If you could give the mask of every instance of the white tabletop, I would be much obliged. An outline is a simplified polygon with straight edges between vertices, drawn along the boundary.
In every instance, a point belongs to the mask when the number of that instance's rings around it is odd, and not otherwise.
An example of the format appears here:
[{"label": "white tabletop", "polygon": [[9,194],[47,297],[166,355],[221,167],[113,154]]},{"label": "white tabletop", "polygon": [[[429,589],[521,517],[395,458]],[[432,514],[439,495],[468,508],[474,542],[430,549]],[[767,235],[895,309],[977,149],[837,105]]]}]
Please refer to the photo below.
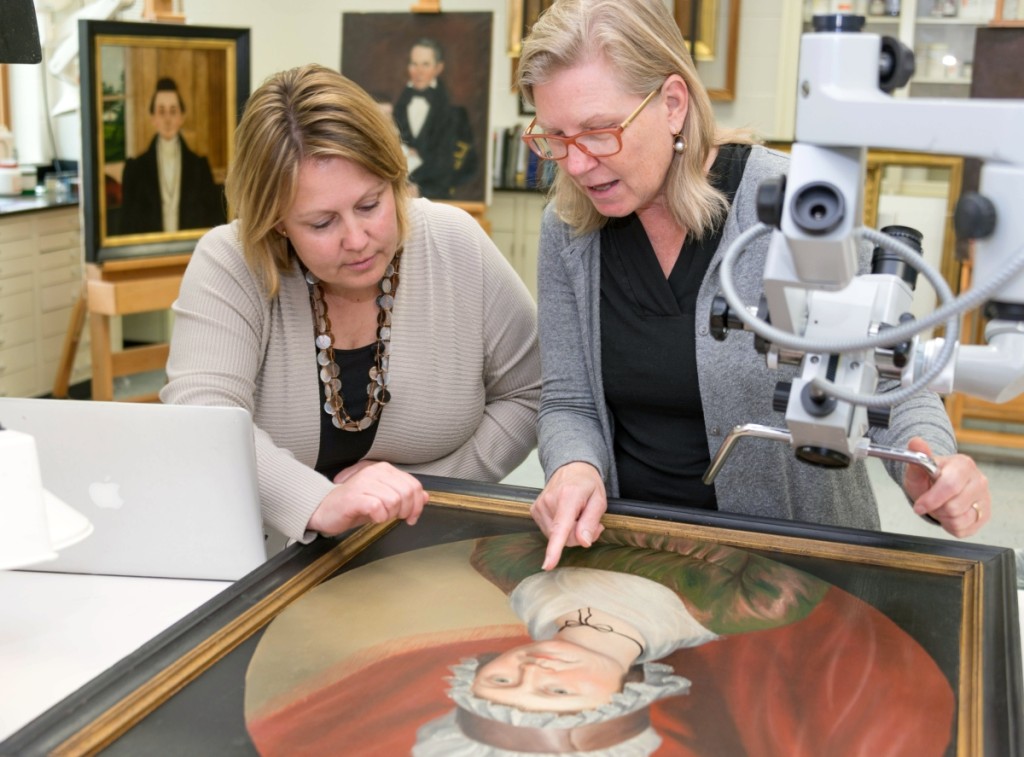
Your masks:
[{"label": "white tabletop", "polygon": [[7,737],[215,595],[229,587],[231,582],[150,578],[138,578],[17,571],[0,571],[0,670],[4,678],[0,690],[0,741]]}]

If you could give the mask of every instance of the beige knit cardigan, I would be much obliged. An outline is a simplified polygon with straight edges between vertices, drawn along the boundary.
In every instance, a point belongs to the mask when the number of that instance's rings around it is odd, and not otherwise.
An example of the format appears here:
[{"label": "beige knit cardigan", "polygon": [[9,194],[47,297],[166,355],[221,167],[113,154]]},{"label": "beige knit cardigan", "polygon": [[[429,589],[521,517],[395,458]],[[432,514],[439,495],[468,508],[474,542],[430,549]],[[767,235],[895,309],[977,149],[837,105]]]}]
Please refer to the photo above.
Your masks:
[{"label": "beige knit cardigan", "polygon": [[[525,286],[476,221],[459,209],[417,198],[409,204],[410,227],[402,258],[401,277],[394,308],[390,368],[391,402],[384,408],[368,459],[388,461],[408,471],[495,482],[517,466],[534,446],[540,379],[535,305]],[[315,361],[314,328],[307,288],[297,264],[281,278],[280,293],[271,300],[244,261],[236,222],[210,230],[199,242],[187,268],[174,310],[175,321],[163,403],[241,406],[254,417],[260,495],[265,522],[292,538],[307,538],[307,521],[333,484],[313,469],[318,455],[322,390]]]}]

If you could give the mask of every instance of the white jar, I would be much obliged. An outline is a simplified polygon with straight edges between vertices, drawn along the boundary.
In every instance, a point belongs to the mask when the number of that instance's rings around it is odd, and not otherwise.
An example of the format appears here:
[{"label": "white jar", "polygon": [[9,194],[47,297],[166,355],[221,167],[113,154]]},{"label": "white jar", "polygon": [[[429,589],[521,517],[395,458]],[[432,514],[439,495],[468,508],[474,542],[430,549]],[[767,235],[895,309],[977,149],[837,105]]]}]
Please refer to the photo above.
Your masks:
[{"label": "white jar", "polygon": [[0,195],[12,196],[21,194],[22,187],[21,171],[17,165],[12,166],[0,165]]}]

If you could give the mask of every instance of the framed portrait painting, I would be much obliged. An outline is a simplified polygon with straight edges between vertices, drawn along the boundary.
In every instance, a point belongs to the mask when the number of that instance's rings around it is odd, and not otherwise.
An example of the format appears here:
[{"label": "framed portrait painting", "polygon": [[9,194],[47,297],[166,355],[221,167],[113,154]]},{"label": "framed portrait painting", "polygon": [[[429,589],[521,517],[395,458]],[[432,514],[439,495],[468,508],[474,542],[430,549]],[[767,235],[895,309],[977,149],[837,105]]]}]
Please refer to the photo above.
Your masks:
[{"label": "framed portrait painting", "polygon": [[485,202],[489,132],[490,80],[493,14],[482,12],[445,12],[441,13],[345,13],[342,17],[341,72],[367,90],[396,123],[408,161],[410,179],[423,197],[461,203]]},{"label": "framed portrait painting", "polygon": [[674,0],[674,15],[684,37],[688,42],[700,77],[712,100],[732,101],[735,97],[740,8],[740,0]]},{"label": "framed portrait painting", "polygon": [[1013,550],[930,539],[832,528],[613,500],[603,522],[607,529],[592,548],[569,548],[554,571],[541,571],[545,542],[527,512],[536,490],[423,476],[432,500],[417,526],[383,524],[289,548],[0,745],[2,754],[254,754],[439,755],[573,752],[600,755],[925,755],[958,756],[1018,754],[1022,744],[1021,663]]},{"label": "framed portrait painting", "polygon": [[234,129],[249,93],[250,64],[249,29],[84,20],[79,22],[83,148],[82,189],[87,262],[189,252],[204,231],[227,220],[228,215],[223,186],[232,151]]}]

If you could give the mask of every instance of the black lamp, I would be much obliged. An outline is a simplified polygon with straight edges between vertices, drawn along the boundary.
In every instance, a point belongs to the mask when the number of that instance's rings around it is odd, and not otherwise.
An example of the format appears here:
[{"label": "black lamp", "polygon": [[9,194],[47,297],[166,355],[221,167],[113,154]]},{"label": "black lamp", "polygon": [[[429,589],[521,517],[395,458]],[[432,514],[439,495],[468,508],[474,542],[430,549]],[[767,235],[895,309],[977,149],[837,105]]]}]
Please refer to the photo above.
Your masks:
[{"label": "black lamp", "polygon": [[42,56],[35,7],[32,0],[0,0],[0,63],[27,64],[41,63]]}]

